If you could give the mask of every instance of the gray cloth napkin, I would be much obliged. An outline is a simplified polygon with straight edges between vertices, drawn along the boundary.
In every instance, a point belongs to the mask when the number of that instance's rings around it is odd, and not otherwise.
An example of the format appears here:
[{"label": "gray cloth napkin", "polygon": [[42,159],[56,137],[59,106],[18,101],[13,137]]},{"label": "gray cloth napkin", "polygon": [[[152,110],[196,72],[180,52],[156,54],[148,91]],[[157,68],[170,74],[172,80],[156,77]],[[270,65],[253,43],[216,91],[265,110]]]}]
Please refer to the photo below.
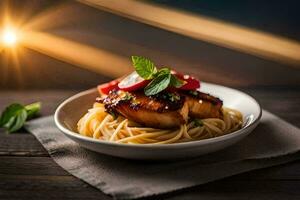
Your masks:
[{"label": "gray cloth napkin", "polygon": [[152,162],[127,160],[99,154],[85,149],[62,134],[56,127],[52,116],[41,118],[27,123],[26,128],[29,131],[37,138],[46,149],[52,157],[60,166],[73,175],[117,199],[129,199],[161,194],[202,184],[252,170],[277,165],[295,160],[300,158],[300,140],[300,130],[296,127],[288,123],[266,111],[263,111],[261,122],[257,128],[250,135],[240,142],[228,148],[215,153],[184,161]]}]

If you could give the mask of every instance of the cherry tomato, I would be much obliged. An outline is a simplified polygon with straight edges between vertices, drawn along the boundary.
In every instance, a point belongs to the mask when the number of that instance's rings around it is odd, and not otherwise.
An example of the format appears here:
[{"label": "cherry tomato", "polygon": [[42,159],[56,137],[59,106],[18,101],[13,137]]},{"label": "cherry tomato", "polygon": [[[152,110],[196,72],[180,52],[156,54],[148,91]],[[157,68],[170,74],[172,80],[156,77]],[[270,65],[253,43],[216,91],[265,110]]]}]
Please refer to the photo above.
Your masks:
[{"label": "cherry tomato", "polygon": [[125,91],[134,91],[145,87],[150,81],[142,78],[134,71],[123,79],[118,85],[119,88]]},{"label": "cherry tomato", "polygon": [[194,77],[189,75],[185,75],[172,70],[172,71],[170,72],[178,78],[185,81],[187,83],[185,84],[181,87],[178,89],[187,90],[194,90],[200,88],[200,81]]},{"label": "cherry tomato", "polygon": [[99,85],[97,86],[99,87],[97,87],[100,94],[108,95],[110,91],[114,89],[118,89],[118,85],[119,81],[117,78],[116,80],[114,80],[110,82]]}]

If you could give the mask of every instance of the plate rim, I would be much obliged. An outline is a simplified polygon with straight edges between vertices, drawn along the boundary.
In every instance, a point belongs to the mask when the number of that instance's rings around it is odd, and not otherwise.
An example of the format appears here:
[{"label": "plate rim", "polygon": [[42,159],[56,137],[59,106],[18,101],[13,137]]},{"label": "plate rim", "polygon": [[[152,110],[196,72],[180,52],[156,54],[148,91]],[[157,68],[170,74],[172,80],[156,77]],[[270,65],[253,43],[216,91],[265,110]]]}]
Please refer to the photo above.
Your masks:
[{"label": "plate rim", "polygon": [[239,90],[221,85],[205,82],[201,82],[201,84],[206,84],[210,86],[217,87],[221,87],[225,89],[228,89],[246,96],[251,99],[256,105],[259,110],[259,114],[253,121],[243,128],[225,135],[220,136],[211,138],[193,141],[184,142],[180,143],[162,144],[128,144],[112,142],[99,140],[82,135],[71,130],[67,128],[60,122],[59,118],[59,114],[63,107],[70,102],[84,95],[97,91],[95,87],[78,93],[66,99],[59,105],[55,111],[54,118],[55,124],[59,129],[59,130],[65,134],[69,137],[74,137],[77,139],[99,144],[103,145],[107,145],[120,147],[137,148],[166,148],[191,147],[195,146],[208,145],[214,143],[220,142],[226,140],[236,137],[240,135],[248,130],[257,126],[261,118],[262,114],[262,109],[259,103],[250,95]]}]

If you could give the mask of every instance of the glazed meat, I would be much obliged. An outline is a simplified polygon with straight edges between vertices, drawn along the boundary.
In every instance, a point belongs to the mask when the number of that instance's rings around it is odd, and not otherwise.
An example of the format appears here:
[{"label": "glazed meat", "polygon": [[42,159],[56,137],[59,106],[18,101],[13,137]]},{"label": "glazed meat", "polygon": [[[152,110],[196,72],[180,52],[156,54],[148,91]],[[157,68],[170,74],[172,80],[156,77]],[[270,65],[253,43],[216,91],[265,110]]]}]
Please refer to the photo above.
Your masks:
[{"label": "glazed meat", "polygon": [[170,128],[177,127],[188,122],[188,117],[195,118],[222,118],[222,105],[223,103],[220,99],[205,93],[197,91],[182,91],[180,94],[176,92],[162,92],[156,95],[148,97],[144,95],[143,91],[127,92],[120,90],[112,90],[106,97],[97,99],[96,101],[104,104],[108,113],[117,113],[131,120],[147,127],[164,128]]},{"label": "glazed meat", "polygon": [[203,118],[222,118],[222,110],[221,110],[223,103],[220,99],[215,97],[208,94],[197,91],[189,91],[184,93],[185,97],[186,95],[186,100],[188,104],[189,110],[189,116],[202,119]]},{"label": "glazed meat", "polygon": [[143,91],[130,92],[126,92],[119,90],[113,90],[105,97],[96,101],[100,102],[105,104],[105,107],[108,112],[115,112],[129,119],[147,127],[164,128],[170,128],[177,127],[183,124],[187,123],[188,117],[188,113],[189,109],[186,101],[186,97],[177,93],[162,93],[149,97],[144,95]]}]

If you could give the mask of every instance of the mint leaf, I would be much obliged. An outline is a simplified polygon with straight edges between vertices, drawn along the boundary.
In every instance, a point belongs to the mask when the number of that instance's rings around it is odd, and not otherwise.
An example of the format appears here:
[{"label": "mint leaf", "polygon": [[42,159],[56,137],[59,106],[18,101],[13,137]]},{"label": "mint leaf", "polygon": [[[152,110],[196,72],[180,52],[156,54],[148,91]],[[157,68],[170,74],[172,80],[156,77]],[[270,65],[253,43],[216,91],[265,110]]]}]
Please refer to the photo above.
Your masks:
[{"label": "mint leaf", "polygon": [[171,74],[171,72],[170,68],[166,67],[164,67],[158,70],[152,61],[146,58],[139,56],[132,56],[132,61],[135,68],[136,73],[141,77],[146,80],[148,80],[152,79],[152,81],[144,88],[144,92],[146,96],[154,95],[160,92],[165,89],[169,86],[172,86],[176,88],[179,88],[186,84],[186,81],[182,80],[174,75]]},{"label": "mint leaf", "polygon": [[39,112],[41,108],[41,103],[39,102],[35,102],[37,103],[28,104],[30,105],[25,106],[25,108],[27,112],[27,119],[31,119],[33,117]]},{"label": "mint leaf", "polygon": [[133,65],[136,71],[142,78],[147,80],[152,79],[157,72],[157,70],[153,62],[150,60],[146,58],[139,56],[132,56],[132,59]]},{"label": "mint leaf", "polygon": [[24,124],[27,119],[31,118],[38,113],[41,107],[41,105],[38,101],[38,103],[34,103],[26,106],[24,107],[23,105],[15,103],[5,108],[5,109],[2,113],[0,119],[0,127],[6,128],[8,132],[14,132],[20,129]]},{"label": "mint leaf", "polygon": [[157,94],[167,88],[170,82],[171,76],[171,74],[163,74],[159,76],[158,76],[151,81],[144,89],[144,92],[146,96],[149,96]]},{"label": "mint leaf", "polygon": [[171,75],[170,85],[175,87],[178,88],[179,88],[186,84],[186,82],[180,79],[173,75]]},{"label": "mint leaf", "polygon": [[13,118],[13,123],[10,124],[7,128],[9,132],[14,132],[20,129],[24,124],[27,118],[27,114],[26,109],[22,109],[20,110],[19,110]]},{"label": "mint leaf", "polygon": [[24,107],[20,104],[15,103],[13,104],[12,104],[6,108],[5,109],[2,113],[1,115],[0,122],[0,127],[4,127],[10,120],[12,117],[16,115],[18,111],[24,109]]},{"label": "mint leaf", "polygon": [[169,68],[164,67],[166,68],[162,68],[154,75],[158,76],[166,74],[170,74],[171,73]]},{"label": "mint leaf", "polygon": [[3,127],[7,129],[11,126],[12,126],[13,122],[14,124],[15,118],[16,117],[13,117],[9,119],[9,120]]}]

